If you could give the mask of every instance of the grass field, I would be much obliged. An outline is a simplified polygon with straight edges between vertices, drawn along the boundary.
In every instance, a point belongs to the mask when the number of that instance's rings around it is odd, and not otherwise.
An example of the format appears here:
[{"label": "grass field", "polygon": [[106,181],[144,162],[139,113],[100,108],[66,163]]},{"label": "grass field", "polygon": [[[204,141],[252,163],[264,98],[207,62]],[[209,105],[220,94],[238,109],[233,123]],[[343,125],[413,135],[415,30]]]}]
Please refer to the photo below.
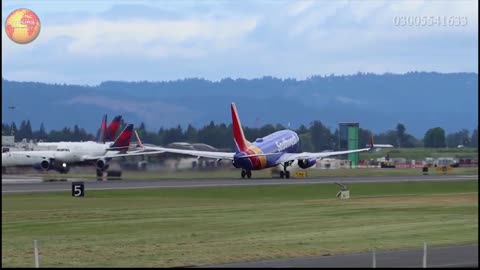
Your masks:
[{"label": "grass field", "polygon": [[437,158],[442,157],[467,158],[473,158],[478,159],[478,148],[431,148],[418,147],[414,148],[395,148],[389,149],[385,148],[378,152],[365,152],[359,153],[359,160],[367,160],[379,158],[385,156],[388,152],[391,158],[404,158],[408,160],[423,160],[427,157]]},{"label": "grass field", "polygon": [[2,267],[34,267],[33,240],[38,239],[41,253],[41,267],[166,267],[223,263],[230,262],[366,251],[373,247],[382,250],[409,248],[421,248],[425,240],[432,246],[468,243],[478,243],[478,181],[463,181],[459,182],[440,182],[370,183],[350,185],[352,199],[342,200],[334,197],[339,188],[335,185],[264,186],[181,189],[120,190],[116,191],[87,191],[85,198],[71,198],[69,192],[23,194],[2,194]]}]

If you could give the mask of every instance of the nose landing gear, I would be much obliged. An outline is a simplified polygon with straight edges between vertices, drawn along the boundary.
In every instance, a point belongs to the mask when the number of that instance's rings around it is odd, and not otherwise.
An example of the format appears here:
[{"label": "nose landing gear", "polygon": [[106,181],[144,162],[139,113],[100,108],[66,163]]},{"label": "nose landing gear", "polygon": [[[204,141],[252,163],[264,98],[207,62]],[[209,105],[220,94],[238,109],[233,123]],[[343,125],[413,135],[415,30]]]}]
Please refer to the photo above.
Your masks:
[{"label": "nose landing gear", "polygon": [[283,180],[284,177],[288,179],[289,177],[290,179],[290,172],[286,170],[282,171],[280,171],[280,178],[282,178]]}]

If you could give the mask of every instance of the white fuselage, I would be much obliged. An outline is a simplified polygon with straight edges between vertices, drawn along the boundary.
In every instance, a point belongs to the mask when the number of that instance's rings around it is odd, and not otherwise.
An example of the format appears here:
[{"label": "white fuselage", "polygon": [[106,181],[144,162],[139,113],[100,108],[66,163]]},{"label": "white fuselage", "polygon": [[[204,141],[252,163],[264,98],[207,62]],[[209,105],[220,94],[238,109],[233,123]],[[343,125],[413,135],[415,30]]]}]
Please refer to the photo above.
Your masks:
[{"label": "white fuselage", "polygon": [[[10,152],[2,153],[2,167],[25,166],[32,166],[39,163],[44,160],[48,160],[44,157],[50,155],[52,151],[19,151],[15,152]],[[34,152],[36,153],[34,155],[30,155],[30,153]]]},{"label": "white fuselage", "polygon": [[67,154],[59,155],[61,156],[55,159],[57,160],[68,163],[81,162],[85,161],[85,158],[90,157],[100,156],[104,156],[107,152],[109,145],[97,143],[92,141],[93,142],[71,142],[59,143],[57,147],[56,152],[64,152]]},{"label": "white fuselage", "polygon": [[104,144],[93,141],[77,142],[72,142],[62,141],[60,142],[39,142],[38,141],[37,146],[41,148],[58,148],[59,146],[65,148],[75,147],[79,146],[81,147],[85,146],[88,147],[91,145],[101,145],[112,146],[110,145],[114,143],[112,142],[107,142]]},{"label": "white fuselage", "polygon": [[2,167],[33,165],[38,163],[45,159],[48,160],[53,159],[58,162],[73,163],[84,162],[86,158],[93,157],[105,156],[110,145],[93,142],[60,142],[56,143],[57,147],[56,150],[32,151],[17,151],[2,153]]}]

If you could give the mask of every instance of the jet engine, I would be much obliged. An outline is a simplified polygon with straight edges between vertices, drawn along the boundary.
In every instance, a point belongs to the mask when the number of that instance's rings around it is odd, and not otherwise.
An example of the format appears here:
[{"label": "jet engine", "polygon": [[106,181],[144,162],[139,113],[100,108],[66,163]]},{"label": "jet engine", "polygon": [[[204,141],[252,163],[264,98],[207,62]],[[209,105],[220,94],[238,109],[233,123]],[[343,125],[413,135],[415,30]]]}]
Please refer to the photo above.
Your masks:
[{"label": "jet engine", "polygon": [[38,170],[41,170],[46,171],[50,169],[51,165],[51,163],[47,160],[42,160],[42,161],[33,165],[34,168]]},{"label": "jet engine", "polygon": [[298,160],[298,164],[300,168],[305,169],[306,169],[316,164],[316,159],[301,159],[303,160]]},{"label": "jet engine", "polygon": [[239,165],[237,160],[232,160],[232,165],[236,168],[241,168]]},{"label": "jet engine", "polygon": [[96,166],[97,170],[104,171],[108,169],[109,165],[107,161],[108,160],[103,159],[99,159],[98,161],[97,159]]}]

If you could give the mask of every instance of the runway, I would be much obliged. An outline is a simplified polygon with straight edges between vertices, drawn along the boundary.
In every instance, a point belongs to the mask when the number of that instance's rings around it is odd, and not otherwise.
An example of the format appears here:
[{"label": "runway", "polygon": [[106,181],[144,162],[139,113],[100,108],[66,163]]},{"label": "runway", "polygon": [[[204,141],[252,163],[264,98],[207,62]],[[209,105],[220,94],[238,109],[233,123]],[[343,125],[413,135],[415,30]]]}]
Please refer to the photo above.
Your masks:
[{"label": "runway", "polygon": [[[373,255],[371,251],[368,253],[360,253],[345,255],[287,259],[279,260],[273,260],[217,265],[212,265],[207,267],[222,268],[226,267],[233,268],[241,267],[244,268],[250,268],[257,267],[262,268],[299,267],[303,268],[312,267],[328,268],[351,267],[356,267],[369,268],[373,266]],[[427,248],[427,267],[478,267],[478,244],[467,245]],[[420,249],[384,252],[375,251],[376,267],[410,267],[421,268],[423,265],[423,248]]]},{"label": "runway", "polygon": [[63,182],[43,182],[41,178],[2,177],[2,194],[13,193],[41,192],[64,191],[70,191],[72,186],[71,182],[76,181],[84,182],[86,190],[146,189],[157,188],[184,188],[207,187],[259,186],[272,185],[291,185],[314,184],[329,184],[340,183],[344,184],[363,183],[399,182],[450,181],[473,180],[478,180],[478,175],[423,175],[411,176],[360,176],[338,177],[326,177],[306,179],[240,179],[236,178],[226,179],[151,179],[147,180],[135,179],[100,181],[90,179],[68,178]]}]

